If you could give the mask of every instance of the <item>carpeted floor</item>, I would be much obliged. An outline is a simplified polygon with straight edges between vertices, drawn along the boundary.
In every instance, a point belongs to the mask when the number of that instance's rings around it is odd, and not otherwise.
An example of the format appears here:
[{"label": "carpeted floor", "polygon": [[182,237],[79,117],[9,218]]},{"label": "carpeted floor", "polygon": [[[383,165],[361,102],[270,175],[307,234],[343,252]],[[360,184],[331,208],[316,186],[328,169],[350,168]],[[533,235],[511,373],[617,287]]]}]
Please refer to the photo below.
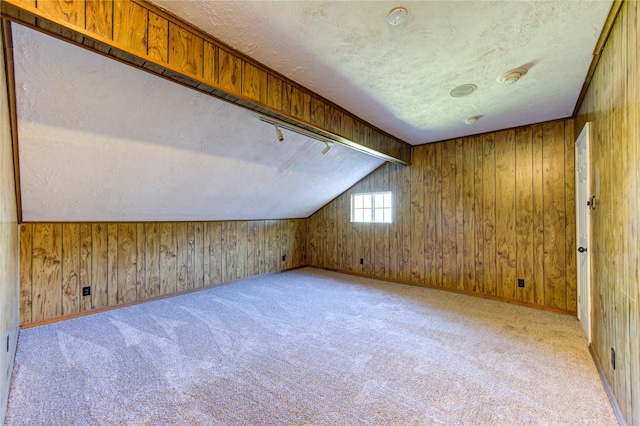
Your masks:
[{"label": "carpeted floor", "polygon": [[300,270],[245,279],[213,289],[21,331],[6,422],[10,425],[507,425],[616,425],[616,420],[587,349],[586,339],[576,318],[442,291],[381,282],[307,268]]}]

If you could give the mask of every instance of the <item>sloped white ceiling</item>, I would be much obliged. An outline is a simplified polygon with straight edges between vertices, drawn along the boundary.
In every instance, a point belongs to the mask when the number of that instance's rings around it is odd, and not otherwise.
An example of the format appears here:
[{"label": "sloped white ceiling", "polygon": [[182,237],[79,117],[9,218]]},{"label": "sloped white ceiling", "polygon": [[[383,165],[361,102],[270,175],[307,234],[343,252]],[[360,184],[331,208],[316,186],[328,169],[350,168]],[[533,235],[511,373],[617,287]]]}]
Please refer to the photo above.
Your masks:
[{"label": "sloped white ceiling", "polygon": [[325,156],[321,154],[325,144],[285,130],[285,142],[277,142],[273,126],[258,120],[256,114],[21,26],[13,24],[23,221],[141,221],[274,219],[307,217],[380,165],[381,160],[336,144]]},{"label": "sloped white ceiling", "polygon": [[[214,36],[397,137],[412,144],[421,144],[571,116],[591,62],[594,48],[612,4],[612,0],[499,1],[267,1],[153,0],[157,4]],[[530,72],[515,85],[499,85],[496,80],[505,71],[524,66]],[[386,21],[387,13],[396,6],[405,6],[409,13],[409,20],[400,26],[391,26]],[[467,98],[451,98],[449,93],[456,85],[475,83],[479,89]],[[474,126],[464,125],[465,119],[478,115],[483,116]]]}]

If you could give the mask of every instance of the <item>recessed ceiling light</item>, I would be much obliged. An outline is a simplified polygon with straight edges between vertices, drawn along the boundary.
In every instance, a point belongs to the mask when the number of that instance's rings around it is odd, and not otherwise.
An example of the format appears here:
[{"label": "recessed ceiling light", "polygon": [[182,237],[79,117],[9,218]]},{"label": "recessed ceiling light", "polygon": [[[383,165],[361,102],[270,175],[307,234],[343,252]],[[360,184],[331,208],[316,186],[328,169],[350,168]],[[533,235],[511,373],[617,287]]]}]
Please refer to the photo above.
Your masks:
[{"label": "recessed ceiling light", "polygon": [[477,86],[473,84],[466,84],[458,86],[451,90],[450,95],[450,96],[455,97],[462,97],[467,96],[473,93],[477,90]]},{"label": "recessed ceiling light", "polygon": [[477,116],[470,117],[465,120],[465,124],[470,125],[474,124],[482,117],[481,115],[477,115]]},{"label": "recessed ceiling light", "polygon": [[524,68],[517,68],[512,70],[505,73],[497,78],[497,81],[502,84],[511,84],[515,83],[522,77],[527,74],[528,70]]},{"label": "recessed ceiling light", "polygon": [[408,12],[406,8],[402,7],[397,7],[392,9],[388,14],[387,18],[387,22],[391,25],[399,25],[405,22],[408,18]]}]

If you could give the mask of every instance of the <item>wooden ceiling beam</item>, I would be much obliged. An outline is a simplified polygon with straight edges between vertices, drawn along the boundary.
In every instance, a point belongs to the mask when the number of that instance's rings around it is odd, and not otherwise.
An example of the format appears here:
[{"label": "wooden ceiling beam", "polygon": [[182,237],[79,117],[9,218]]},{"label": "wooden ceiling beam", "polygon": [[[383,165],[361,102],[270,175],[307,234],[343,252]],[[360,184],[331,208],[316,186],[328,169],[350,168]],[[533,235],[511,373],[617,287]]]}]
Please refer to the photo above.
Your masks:
[{"label": "wooden ceiling beam", "polygon": [[2,17],[59,38],[218,98],[289,123],[387,161],[409,165],[411,158],[411,145],[394,137],[223,43],[153,4],[143,0],[2,0],[1,7]]}]

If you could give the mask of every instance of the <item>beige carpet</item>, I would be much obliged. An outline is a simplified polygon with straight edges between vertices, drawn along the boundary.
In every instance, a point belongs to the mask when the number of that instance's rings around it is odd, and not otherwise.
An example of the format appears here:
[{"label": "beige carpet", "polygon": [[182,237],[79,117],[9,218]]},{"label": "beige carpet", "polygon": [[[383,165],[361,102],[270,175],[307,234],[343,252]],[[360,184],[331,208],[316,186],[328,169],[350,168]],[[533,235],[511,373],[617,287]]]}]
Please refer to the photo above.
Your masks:
[{"label": "beige carpet", "polygon": [[576,318],[435,290],[399,285],[307,268],[300,270],[245,279],[219,288],[21,331],[7,417],[8,425],[528,425],[616,425],[616,420],[589,354],[586,339]]}]

